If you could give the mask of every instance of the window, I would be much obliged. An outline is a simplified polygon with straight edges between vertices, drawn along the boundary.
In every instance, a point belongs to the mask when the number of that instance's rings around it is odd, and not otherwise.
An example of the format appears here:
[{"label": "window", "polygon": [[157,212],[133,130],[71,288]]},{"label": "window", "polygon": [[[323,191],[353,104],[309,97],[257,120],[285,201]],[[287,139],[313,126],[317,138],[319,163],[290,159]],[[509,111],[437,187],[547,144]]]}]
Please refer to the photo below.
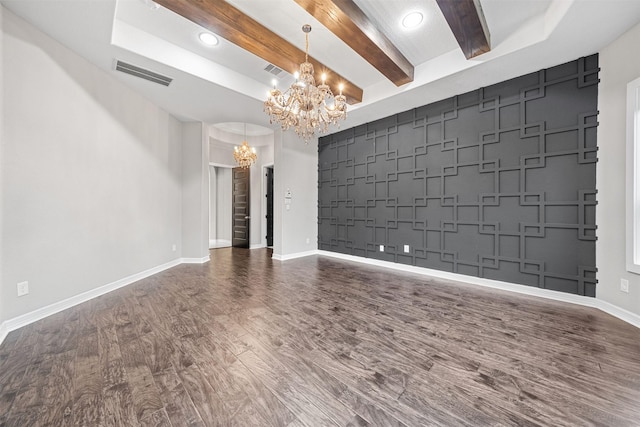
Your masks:
[{"label": "window", "polygon": [[626,185],[626,257],[627,270],[634,273],[640,274],[640,77],[627,85],[627,139],[626,172],[627,176]]}]

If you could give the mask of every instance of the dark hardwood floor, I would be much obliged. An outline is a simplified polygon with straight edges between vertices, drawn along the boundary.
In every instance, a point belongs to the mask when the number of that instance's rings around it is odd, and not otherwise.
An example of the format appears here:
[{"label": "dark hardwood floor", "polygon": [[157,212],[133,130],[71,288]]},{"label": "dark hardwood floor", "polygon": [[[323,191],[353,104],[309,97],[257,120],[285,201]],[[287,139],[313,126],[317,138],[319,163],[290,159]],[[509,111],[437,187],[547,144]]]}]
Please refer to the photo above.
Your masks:
[{"label": "dark hardwood floor", "polygon": [[0,425],[13,426],[138,426],[508,426],[640,426],[640,329],[593,309],[401,273],[323,257],[314,256],[281,263],[270,259],[270,250],[212,249],[212,261],[204,265],[182,265],[10,333],[0,348]]}]

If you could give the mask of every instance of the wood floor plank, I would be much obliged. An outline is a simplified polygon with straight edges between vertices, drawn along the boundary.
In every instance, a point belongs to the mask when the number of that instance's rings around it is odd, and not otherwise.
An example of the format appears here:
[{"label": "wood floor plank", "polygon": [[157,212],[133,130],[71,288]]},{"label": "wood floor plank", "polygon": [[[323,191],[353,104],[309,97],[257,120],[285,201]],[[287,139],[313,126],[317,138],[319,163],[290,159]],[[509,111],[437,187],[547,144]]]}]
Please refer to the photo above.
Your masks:
[{"label": "wood floor plank", "polygon": [[192,401],[205,425],[210,426],[225,426],[230,424],[231,415],[225,411],[223,402],[216,392],[208,382],[202,372],[196,364],[193,364],[178,371],[178,375]]},{"label": "wood floor plank", "polygon": [[241,363],[234,363],[227,368],[234,379],[245,391],[249,399],[257,405],[256,409],[269,426],[284,426],[288,425],[296,419],[295,415],[273,394],[271,390],[264,385],[246,366]]},{"label": "wood floor plank", "polygon": [[171,423],[167,414],[165,410],[161,409],[148,415],[143,418],[140,422],[141,427],[171,427]]},{"label": "wood floor plank", "polygon": [[78,345],[76,353],[75,368],[75,374],[73,378],[73,408],[74,424],[82,426],[92,426],[97,425],[101,422],[100,415],[100,409],[101,395],[103,386],[99,360],[98,338],[97,327],[87,324],[87,326],[83,327],[78,338]]},{"label": "wood floor plank", "polygon": [[100,417],[103,425],[119,425],[136,426],[140,425],[137,415],[132,393],[127,382],[111,385],[103,390],[100,407]]},{"label": "wood floor plank", "polygon": [[272,262],[270,251],[228,248],[211,251],[211,262],[201,265],[180,265],[12,332],[0,347],[0,426],[78,425],[177,426],[440,426],[640,426],[640,330],[595,309],[515,294],[314,255],[285,262]]},{"label": "wood floor plank", "polygon": [[135,340],[121,346],[121,351],[132,399],[133,406],[138,422],[140,422],[152,414],[164,408],[160,393],[155,384],[151,371],[146,363],[146,359],[142,348]]},{"label": "wood floor plank", "polygon": [[239,358],[246,368],[250,371],[286,405],[295,415],[300,420],[307,425],[330,426],[337,426],[338,424],[312,403],[312,400],[304,394],[299,392],[300,388],[299,385],[290,380],[290,376],[281,369],[277,370],[277,374],[273,375],[273,367],[261,359],[252,351],[248,351],[241,354]]},{"label": "wood floor plank", "polygon": [[165,401],[165,409],[171,423],[176,426],[204,427],[205,425],[177,374],[173,368],[154,373],[153,378],[160,391],[164,403]]}]

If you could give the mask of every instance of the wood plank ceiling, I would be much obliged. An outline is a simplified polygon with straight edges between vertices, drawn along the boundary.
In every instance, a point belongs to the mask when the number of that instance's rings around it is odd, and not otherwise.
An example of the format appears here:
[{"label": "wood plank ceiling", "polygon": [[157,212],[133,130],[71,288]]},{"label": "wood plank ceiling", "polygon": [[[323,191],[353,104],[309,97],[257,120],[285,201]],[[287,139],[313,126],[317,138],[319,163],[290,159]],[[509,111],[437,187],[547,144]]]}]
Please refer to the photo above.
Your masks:
[{"label": "wood plank ceiling", "polygon": [[[304,62],[305,52],[271,31],[224,0],[155,0],[155,2],[205,28],[291,74],[298,71],[300,63]],[[381,32],[377,27],[352,0],[294,0],[303,8],[397,86],[413,81],[414,67],[386,35]],[[476,0],[436,0],[467,59],[489,51],[489,39],[483,14]],[[362,101],[363,90],[336,72],[309,56],[309,62],[313,64],[316,74],[316,80],[320,82],[320,74],[326,73],[333,92],[338,93],[338,84],[344,83],[343,93],[347,98],[347,103],[354,104]]]}]

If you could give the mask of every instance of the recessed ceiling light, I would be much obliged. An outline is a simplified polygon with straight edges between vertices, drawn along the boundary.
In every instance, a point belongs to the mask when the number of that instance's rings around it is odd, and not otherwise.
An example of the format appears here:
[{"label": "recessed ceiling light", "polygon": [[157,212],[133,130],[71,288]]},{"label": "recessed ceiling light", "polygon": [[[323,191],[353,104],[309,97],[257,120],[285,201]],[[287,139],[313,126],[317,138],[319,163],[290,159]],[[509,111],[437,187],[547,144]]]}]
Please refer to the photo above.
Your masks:
[{"label": "recessed ceiling light", "polygon": [[201,42],[208,46],[216,46],[219,42],[218,38],[214,35],[210,33],[200,33],[199,36],[199,40],[200,38]]},{"label": "recessed ceiling light", "polygon": [[415,11],[417,12],[412,12],[406,15],[402,20],[402,25],[406,28],[414,28],[416,27],[422,22],[423,18],[423,14],[420,12]]}]

